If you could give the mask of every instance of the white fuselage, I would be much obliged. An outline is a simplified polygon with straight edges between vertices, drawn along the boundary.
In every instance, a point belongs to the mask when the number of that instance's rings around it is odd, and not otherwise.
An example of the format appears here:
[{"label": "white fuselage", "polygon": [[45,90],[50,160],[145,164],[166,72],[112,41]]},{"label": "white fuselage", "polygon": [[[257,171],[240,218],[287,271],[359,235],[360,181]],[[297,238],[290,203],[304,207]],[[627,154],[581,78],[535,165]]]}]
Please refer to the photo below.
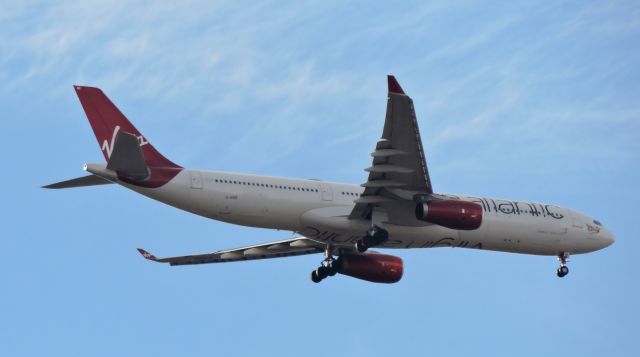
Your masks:
[{"label": "white fuselage", "polygon": [[[363,237],[371,224],[370,220],[352,220],[348,218],[356,200],[363,190],[361,186],[304,179],[298,179],[185,169],[165,185],[159,188],[147,188],[121,183],[132,190],[175,207],[212,219],[239,225],[293,231],[318,242],[329,243],[336,247],[353,246],[354,242]],[[601,249],[613,243],[613,236],[595,220],[576,211],[551,205],[505,200],[455,196],[461,199],[478,203],[483,207],[483,220],[479,229],[467,231],[455,230],[417,220],[410,226],[402,226],[385,223],[384,218],[378,223],[389,232],[389,240],[380,246],[384,248],[416,248],[449,247],[473,248],[509,252],[545,255],[557,255],[562,252],[574,254],[585,253]]]}]

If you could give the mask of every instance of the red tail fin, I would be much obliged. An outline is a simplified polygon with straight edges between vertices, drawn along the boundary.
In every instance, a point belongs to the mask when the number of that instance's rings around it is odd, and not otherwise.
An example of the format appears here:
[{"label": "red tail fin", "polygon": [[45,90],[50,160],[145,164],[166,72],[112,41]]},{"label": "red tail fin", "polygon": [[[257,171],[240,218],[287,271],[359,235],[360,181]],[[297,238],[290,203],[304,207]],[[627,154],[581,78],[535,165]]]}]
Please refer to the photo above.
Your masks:
[{"label": "red tail fin", "polygon": [[182,168],[161,155],[120,111],[99,88],[80,86],[74,86],[83,108],[86,114],[106,160],[110,158],[118,132],[123,131],[137,136],[146,163],[149,167],[164,168]]}]

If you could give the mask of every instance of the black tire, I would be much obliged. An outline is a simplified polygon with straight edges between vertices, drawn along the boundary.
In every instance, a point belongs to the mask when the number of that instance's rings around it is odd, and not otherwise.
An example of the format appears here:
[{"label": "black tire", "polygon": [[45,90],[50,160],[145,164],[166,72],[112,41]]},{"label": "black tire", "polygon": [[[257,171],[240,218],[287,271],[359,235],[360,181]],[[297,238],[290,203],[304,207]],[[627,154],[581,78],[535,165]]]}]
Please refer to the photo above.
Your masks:
[{"label": "black tire", "polygon": [[359,253],[363,253],[367,251],[368,247],[366,246],[362,240],[358,240],[355,244],[355,248]]},{"label": "black tire", "polygon": [[560,270],[563,276],[566,276],[569,272],[569,268],[566,266],[562,266],[561,265]]},{"label": "black tire", "polygon": [[316,273],[320,279],[324,279],[329,276],[329,270],[328,268],[324,266],[320,266],[316,271]]},{"label": "black tire", "polygon": [[311,272],[311,279],[314,283],[318,283],[321,282],[322,279],[317,275],[316,270],[315,270]]},{"label": "black tire", "polygon": [[376,233],[373,238],[377,245],[384,242],[388,240],[388,236],[389,236],[387,231],[383,229],[379,229]]},{"label": "black tire", "polygon": [[336,275],[337,271],[337,267],[334,265],[332,265],[327,268],[327,272],[328,276],[332,276]]},{"label": "black tire", "polygon": [[561,278],[566,276],[569,272],[569,271],[568,267],[564,266],[562,266],[558,268],[556,272],[558,277],[560,277]]}]

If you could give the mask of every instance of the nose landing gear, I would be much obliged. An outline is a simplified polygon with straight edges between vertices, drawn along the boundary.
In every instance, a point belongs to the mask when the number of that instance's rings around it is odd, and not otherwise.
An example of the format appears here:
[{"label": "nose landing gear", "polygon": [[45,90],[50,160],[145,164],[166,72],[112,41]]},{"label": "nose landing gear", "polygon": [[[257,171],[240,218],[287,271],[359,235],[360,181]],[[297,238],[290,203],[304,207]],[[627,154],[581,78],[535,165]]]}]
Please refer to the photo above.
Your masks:
[{"label": "nose landing gear", "polygon": [[376,246],[388,240],[388,232],[385,230],[377,226],[372,226],[367,232],[366,236],[358,240],[355,244],[355,248],[358,252],[363,253],[369,248]]},{"label": "nose landing gear", "polygon": [[569,253],[562,252],[558,254],[558,259],[560,263],[560,267],[558,268],[556,272],[557,276],[561,278],[565,276],[569,273],[569,269],[566,265],[568,261],[569,257]]}]

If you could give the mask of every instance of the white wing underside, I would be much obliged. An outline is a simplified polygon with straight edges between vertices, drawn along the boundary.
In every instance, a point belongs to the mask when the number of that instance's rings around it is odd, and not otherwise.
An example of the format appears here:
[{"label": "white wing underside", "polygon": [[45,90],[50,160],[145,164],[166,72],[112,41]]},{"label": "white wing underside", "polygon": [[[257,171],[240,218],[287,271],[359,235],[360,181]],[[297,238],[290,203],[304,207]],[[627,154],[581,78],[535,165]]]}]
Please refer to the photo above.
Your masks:
[{"label": "white wing underside", "polygon": [[230,262],[249,260],[266,259],[320,253],[324,252],[325,245],[303,237],[298,237],[291,239],[266,243],[244,247],[218,251],[210,253],[162,258],[157,258],[151,254],[142,249],[137,250],[147,259],[162,263],[168,263],[171,265],[187,265]]}]

